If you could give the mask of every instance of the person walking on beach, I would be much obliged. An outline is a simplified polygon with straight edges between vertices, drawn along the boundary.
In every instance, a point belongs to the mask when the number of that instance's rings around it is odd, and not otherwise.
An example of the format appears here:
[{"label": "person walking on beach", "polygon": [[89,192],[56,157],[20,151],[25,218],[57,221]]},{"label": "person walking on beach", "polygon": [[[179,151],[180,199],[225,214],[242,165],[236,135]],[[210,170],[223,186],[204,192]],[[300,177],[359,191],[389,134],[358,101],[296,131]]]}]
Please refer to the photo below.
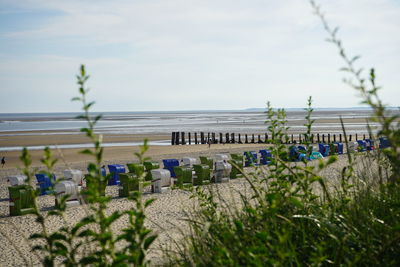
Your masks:
[{"label": "person walking on beach", "polygon": [[209,137],[207,144],[208,142],[208,147],[209,149],[211,145],[211,141]]},{"label": "person walking on beach", "polygon": [[3,168],[5,164],[5,157],[3,156],[1,161],[2,167]]}]

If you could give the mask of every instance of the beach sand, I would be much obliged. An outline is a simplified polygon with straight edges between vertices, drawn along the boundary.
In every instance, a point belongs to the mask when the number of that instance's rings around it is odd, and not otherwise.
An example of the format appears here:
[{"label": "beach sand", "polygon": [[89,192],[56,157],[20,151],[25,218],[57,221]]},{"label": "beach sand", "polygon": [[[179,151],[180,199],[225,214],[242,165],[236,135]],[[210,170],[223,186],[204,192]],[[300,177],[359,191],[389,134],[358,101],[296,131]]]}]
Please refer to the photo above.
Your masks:
[{"label": "beach sand", "polygon": [[[6,157],[6,165],[0,169],[0,252],[0,266],[22,266],[28,264],[38,265],[42,256],[31,251],[31,247],[34,242],[28,240],[29,235],[39,231],[39,226],[32,215],[9,217],[8,187],[7,176],[20,173],[16,166],[22,166],[18,159],[21,153],[17,151],[2,152]],[[175,240],[180,240],[181,234],[187,227],[185,222],[186,212],[190,211],[195,203],[190,197],[190,193],[180,190],[174,190],[161,194],[144,194],[144,199],[155,198],[156,200],[146,211],[147,220],[146,225],[155,231],[160,236],[152,246],[148,257],[154,263],[163,262],[161,250],[173,246]],[[157,161],[167,158],[175,158],[179,159],[185,156],[189,156],[197,158],[202,155],[211,156],[218,153],[243,153],[243,151],[257,151],[262,148],[266,148],[266,144],[212,144],[210,148],[208,145],[162,146],[150,146],[146,155]],[[87,163],[92,159],[85,155],[79,154],[80,149],[64,149],[52,151],[59,160],[54,170],[55,175],[60,175],[64,169],[71,168],[86,171]],[[128,147],[105,147],[103,164],[124,164],[137,161],[133,153],[140,149],[136,146]],[[239,192],[245,192],[249,190],[249,186],[244,178],[232,180],[226,184],[212,185],[220,191],[222,196],[231,199],[235,202],[239,200]],[[113,197],[107,212],[110,213],[116,210],[123,210],[133,208],[135,204],[125,198],[118,198],[118,186],[107,186],[107,194]],[[38,137],[39,135],[32,138],[22,137],[10,138],[9,144],[13,143],[20,146],[23,141],[26,145],[38,144],[50,144],[57,141],[46,136]],[[67,224],[71,225],[75,223],[87,213],[87,207],[83,206],[69,208],[66,213]],[[344,154],[327,172],[325,177],[329,177],[332,181],[339,178],[342,168],[348,163]],[[54,206],[54,196],[40,196],[38,202],[44,213]],[[104,139],[115,142],[126,141],[140,141],[145,136],[108,136]],[[84,136],[69,135],[63,137],[62,142],[86,143],[88,139]],[[32,167],[41,168],[40,159],[44,153],[40,150],[34,150],[30,152],[33,160]],[[63,221],[59,218],[51,218],[48,226],[50,231],[54,231],[63,225]],[[128,224],[126,218],[121,218],[114,226],[115,231],[119,231]],[[150,136],[149,140],[164,140],[167,136]],[[252,171],[248,167],[245,171]]]}]

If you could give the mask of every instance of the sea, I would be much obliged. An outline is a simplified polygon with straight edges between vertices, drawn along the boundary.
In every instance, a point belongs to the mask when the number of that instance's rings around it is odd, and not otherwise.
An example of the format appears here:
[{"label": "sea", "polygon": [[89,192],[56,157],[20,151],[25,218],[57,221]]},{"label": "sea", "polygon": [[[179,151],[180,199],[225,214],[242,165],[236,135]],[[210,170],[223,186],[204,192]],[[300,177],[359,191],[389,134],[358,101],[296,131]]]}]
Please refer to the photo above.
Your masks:
[{"label": "sea", "polygon": [[[122,112],[114,112],[92,113],[91,115],[96,116],[102,113],[102,118],[96,126],[96,133],[101,134],[164,134],[169,135],[175,131],[191,133],[199,132],[259,134],[267,132],[266,115],[264,109],[251,109],[249,110],[228,110],[222,111],[218,110],[200,111],[176,111]],[[8,136],[23,135],[21,136],[38,135],[80,134],[80,128],[85,127],[87,122],[76,118],[80,113],[0,113],[0,139]],[[367,120],[373,112],[367,108],[332,109],[315,109],[311,118],[316,121],[312,128],[314,132],[335,134],[342,133],[341,123],[337,120],[340,116],[345,121],[344,125],[348,134],[357,133],[362,134],[367,132]],[[305,131],[304,120],[306,112],[302,109],[286,109],[289,133],[299,133]],[[155,145],[170,145],[170,139],[151,143]],[[373,129],[378,126],[371,121],[370,125]],[[110,146],[123,144],[105,144]],[[83,143],[78,147],[84,147]]]}]

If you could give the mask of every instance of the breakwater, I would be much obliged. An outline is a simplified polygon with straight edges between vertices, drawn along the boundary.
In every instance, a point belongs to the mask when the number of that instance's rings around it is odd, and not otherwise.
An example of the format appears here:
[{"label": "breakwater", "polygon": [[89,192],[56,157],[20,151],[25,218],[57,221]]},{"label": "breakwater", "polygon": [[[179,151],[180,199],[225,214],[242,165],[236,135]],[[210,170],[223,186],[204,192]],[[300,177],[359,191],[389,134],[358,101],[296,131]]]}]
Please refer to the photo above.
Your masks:
[{"label": "breakwater", "polygon": [[[263,134],[256,134],[226,133],[204,132],[171,132],[171,145],[186,145],[209,144],[238,144],[261,143],[271,143],[272,135],[267,133]],[[347,139],[347,141],[355,141],[360,139],[364,140],[368,138],[373,139],[369,134],[348,134],[345,138],[344,134],[331,134],[329,133],[325,134],[317,133],[315,134],[311,134],[308,141],[312,143],[320,143],[343,142]],[[303,134],[288,134],[285,138],[281,140],[282,143],[293,144],[303,144],[306,140],[306,136]]]}]

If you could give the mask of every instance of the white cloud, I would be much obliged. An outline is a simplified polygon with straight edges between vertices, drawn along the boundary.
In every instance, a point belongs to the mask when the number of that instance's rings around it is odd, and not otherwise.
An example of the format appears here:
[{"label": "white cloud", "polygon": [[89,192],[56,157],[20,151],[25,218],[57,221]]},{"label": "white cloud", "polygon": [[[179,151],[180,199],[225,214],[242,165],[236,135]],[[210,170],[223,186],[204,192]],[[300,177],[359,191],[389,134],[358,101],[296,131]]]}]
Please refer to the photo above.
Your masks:
[{"label": "white cloud", "polygon": [[[29,0],[25,1],[10,1],[8,4],[37,11],[46,10],[58,11],[55,15],[33,29],[9,33],[2,37],[8,40],[22,40],[28,42],[51,40],[68,51],[71,46],[89,48],[94,51],[100,47],[109,45],[127,46],[121,55],[102,54],[104,50],[96,56],[55,54],[49,54],[44,46],[40,54],[21,58],[16,55],[2,55],[9,60],[0,62],[1,80],[7,75],[7,85],[12,87],[11,78],[22,91],[25,83],[19,77],[28,77],[50,91],[52,86],[40,81],[50,74],[56,83],[65,83],[68,77],[72,78],[80,63],[85,62],[93,76],[91,83],[99,93],[98,98],[99,109],[111,110],[138,109],[145,110],[207,108],[231,108],[263,106],[268,98],[277,106],[303,106],[308,95],[314,95],[317,106],[348,106],[357,105],[359,101],[352,90],[341,83],[342,74],[336,71],[343,65],[336,54],[336,50],[323,40],[326,36],[306,0],[268,1],[196,1],[182,0],[160,1],[80,1]],[[387,89],[383,95],[390,104],[397,105],[400,98],[397,85],[400,79],[396,71],[399,67],[400,36],[397,29],[400,22],[400,6],[393,0],[379,0],[335,1],[321,0],[322,7],[327,13],[327,18],[332,24],[341,26],[340,32],[350,53],[355,51],[363,55],[359,64],[378,67]],[[107,93],[111,90],[119,99],[118,105],[108,101]],[[337,94],[342,98],[340,102],[331,101]],[[131,102],[139,98],[139,102],[133,107]]]}]

